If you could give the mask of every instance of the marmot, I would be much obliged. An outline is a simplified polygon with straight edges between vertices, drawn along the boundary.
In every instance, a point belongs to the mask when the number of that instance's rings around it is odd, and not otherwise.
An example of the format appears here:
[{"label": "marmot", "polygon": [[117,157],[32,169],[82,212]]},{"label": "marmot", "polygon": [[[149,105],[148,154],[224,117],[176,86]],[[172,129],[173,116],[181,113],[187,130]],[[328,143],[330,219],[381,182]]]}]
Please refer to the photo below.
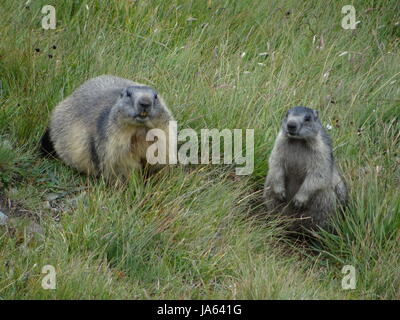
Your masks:
[{"label": "marmot", "polygon": [[333,156],[331,139],[324,129],[318,117],[318,111],[300,106],[290,109],[282,122],[281,129],[276,139],[269,161],[269,170],[265,181],[264,196],[268,211],[283,214],[296,219],[292,225],[293,229],[297,230],[301,228],[312,230],[318,226],[325,227],[329,216],[333,214],[338,205],[345,205],[347,198],[347,186],[338,171]]},{"label": "marmot", "polygon": [[169,121],[173,120],[171,113],[163,100],[153,88],[130,80],[108,75],[102,75],[85,82],[68,97],[59,103],[55,108],[52,114],[49,128],[42,139],[42,151],[51,154],[54,148],[55,154],[67,164],[86,174],[102,175],[108,179],[119,178],[128,178],[132,170],[142,168],[146,163],[146,148],[153,143],[146,141],[146,135],[149,130],[155,128],[163,130],[166,136],[166,145],[168,149],[168,135]]}]

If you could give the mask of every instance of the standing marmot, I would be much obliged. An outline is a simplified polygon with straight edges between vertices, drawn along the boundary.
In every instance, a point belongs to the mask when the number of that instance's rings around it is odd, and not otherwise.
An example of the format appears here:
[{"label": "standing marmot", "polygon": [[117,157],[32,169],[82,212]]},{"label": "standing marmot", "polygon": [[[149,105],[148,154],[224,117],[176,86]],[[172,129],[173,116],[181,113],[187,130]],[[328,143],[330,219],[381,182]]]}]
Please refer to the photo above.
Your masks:
[{"label": "standing marmot", "polygon": [[335,165],[330,137],[323,128],[316,111],[305,107],[295,107],[289,110],[283,121],[269,160],[269,169],[265,184],[264,195],[267,207],[270,212],[282,213],[290,217],[297,218],[294,224],[294,228],[303,227],[310,229],[326,225],[327,219],[335,210],[338,204],[344,205],[347,200],[347,188]]},{"label": "standing marmot", "polygon": [[89,80],[84,83],[68,97],[55,107],[51,117],[50,126],[42,140],[42,152],[51,153],[53,147],[56,153],[64,162],[82,172],[89,174],[101,174],[107,178],[128,178],[132,170],[141,168],[146,162],[146,148],[154,142],[146,142],[147,131],[154,128],[162,129],[166,134],[166,144],[168,148],[168,124],[173,118],[163,100],[154,89],[132,81],[108,75],[104,75]]}]

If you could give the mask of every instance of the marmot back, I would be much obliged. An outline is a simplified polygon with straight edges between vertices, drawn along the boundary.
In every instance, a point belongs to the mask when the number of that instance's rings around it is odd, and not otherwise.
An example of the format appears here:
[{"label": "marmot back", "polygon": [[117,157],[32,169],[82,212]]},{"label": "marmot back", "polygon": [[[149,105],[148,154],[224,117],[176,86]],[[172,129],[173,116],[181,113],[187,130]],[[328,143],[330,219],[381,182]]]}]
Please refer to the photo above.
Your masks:
[{"label": "marmot back", "polygon": [[347,188],[337,169],[333,156],[331,139],[322,126],[317,111],[303,107],[295,107],[290,109],[284,119],[269,160],[269,169],[265,184],[264,195],[268,211],[283,214],[296,219],[293,225],[295,230],[301,227],[312,229],[317,226],[324,227],[329,216],[335,212],[338,204],[344,205],[347,200]]},{"label": "marmot back", "polygon": [[132,170],[142,168],[146,160],[146,149],[152,143],[145,140],[148,130],[156,128],[163,130],[168,140],[168,124],[173,118],[164,101],[153,88],[130,80],[108,75],[103,75],[89,80],[84,83],[69,96],[56,106],[52,114],[49,129],[49,138],[54,147],[56,153],[64,162],[82,172],[89,174],[101,174],[108,178],[120,177],[125,178],[129,176]]}]

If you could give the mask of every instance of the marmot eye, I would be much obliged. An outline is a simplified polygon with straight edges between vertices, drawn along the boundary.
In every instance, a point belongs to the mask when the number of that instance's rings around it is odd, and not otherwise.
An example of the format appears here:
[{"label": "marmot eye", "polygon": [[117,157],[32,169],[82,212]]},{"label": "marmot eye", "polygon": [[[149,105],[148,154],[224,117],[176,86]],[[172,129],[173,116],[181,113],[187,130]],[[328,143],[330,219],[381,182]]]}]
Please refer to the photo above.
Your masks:
[{"label": "marmot eye", "polygon": [[304,122],[308,122],[312,119],[311,118],[310,116],[305,116],[304,120],[306,121]]},{"label": "marmot eye", "polygon": [[158,96],[157,94],[154,94],[154,98],[155,100],[159,97]]},{"label": "marmot eye", "polygon": [[131,92],[127,91],[127,97],[131,97]]}]

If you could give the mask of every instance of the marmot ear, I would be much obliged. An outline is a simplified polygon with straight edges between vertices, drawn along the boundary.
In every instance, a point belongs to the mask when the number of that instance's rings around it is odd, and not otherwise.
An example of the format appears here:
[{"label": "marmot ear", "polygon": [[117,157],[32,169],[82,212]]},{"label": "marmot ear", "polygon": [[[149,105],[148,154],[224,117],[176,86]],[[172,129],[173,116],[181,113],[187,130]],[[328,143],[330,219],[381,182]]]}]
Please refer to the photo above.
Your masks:
[{"label": "marmot ear", "polygon": [[317,118],[319,117],[319,114],[317,110],[313,110],[313,113],[316,119]]},{"label": "marmot ear", "polygon": [[132,87],[127,87],[125,88],[121,91],[121,97],[128,96],[126,97],[131,97],[132,94],[130,90],[128,89]]},{"label": "marmot ear", "polygon": [[120,95],[121,98],[125,96],[127,92],[127,88],[125,88],[121,90]]}]

